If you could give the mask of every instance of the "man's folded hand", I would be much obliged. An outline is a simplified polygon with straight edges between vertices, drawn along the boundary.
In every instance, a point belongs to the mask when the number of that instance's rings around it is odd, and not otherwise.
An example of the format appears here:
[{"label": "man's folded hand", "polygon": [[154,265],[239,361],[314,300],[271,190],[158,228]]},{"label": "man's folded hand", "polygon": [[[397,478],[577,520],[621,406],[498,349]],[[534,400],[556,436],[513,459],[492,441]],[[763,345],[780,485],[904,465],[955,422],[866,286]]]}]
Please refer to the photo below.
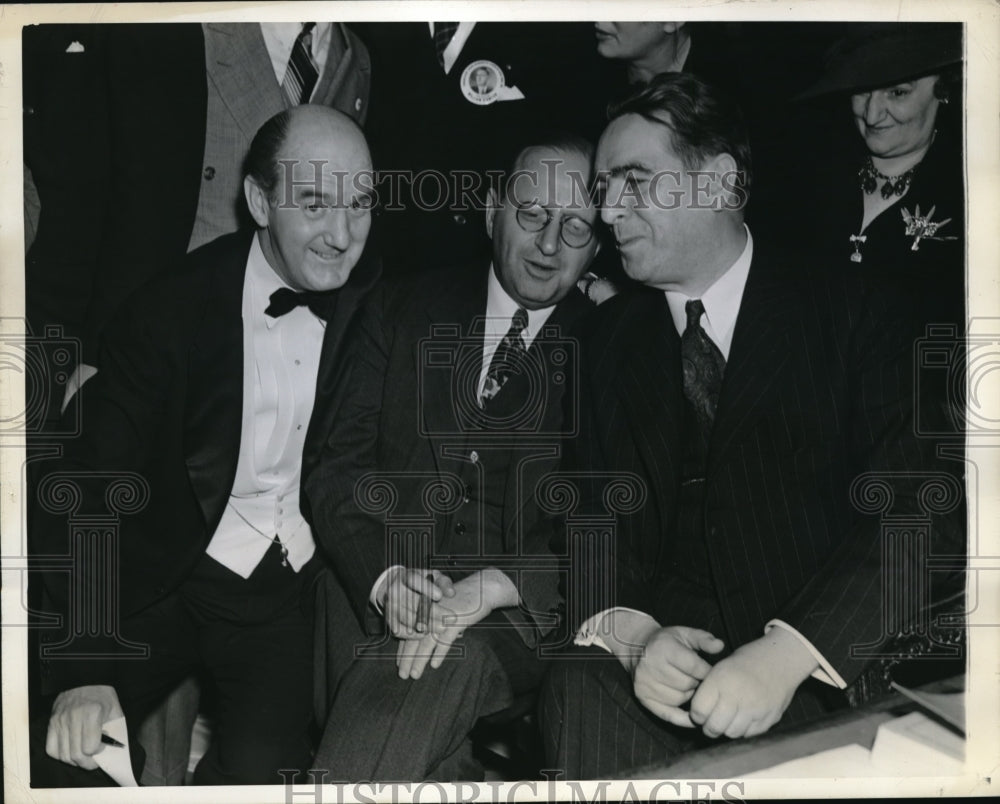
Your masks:
[{"label": "man's folded hand", "polygon": [[710,737],[726,736],[732,738],[754,736],[763,733],[777,723],[788,706],[797,688],[818,666],[817,661],[793,633],[776,627],[762,637],[744,645],[714,666],[701,683],[691,700],[690,719]]}]

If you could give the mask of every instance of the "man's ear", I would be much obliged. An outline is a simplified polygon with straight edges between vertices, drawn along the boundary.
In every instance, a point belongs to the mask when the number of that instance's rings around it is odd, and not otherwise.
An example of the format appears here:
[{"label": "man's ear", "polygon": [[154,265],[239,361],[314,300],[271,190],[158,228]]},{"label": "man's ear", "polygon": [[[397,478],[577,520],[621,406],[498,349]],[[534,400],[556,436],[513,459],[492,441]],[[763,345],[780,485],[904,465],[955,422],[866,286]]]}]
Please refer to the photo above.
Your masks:
[{"label": "man's ear", "polygon": [[487,198],[487,205],[485,213],[486,229],[487,233],[491,240],[493,236],[494,220],[500,205],[498,194],[495,189],[491,187],[488,191]]},{"label": "man's ear", "polygon": [[672,22],[663,22],[663,28],[664,32],[671,35],[677,33],[686,23],[682,21],[678,22],[674,21]]},{"label": "man's ear", "polygon": [[709,172],[712,177],[708,189],[713,210],[731,210],[737,208],[739,200],[734,189],[736,185],[737,165],[734,158],[729,154],[724,152],[713,157],[705,163],[702,169]]},{"label": "man's ear", "polygon": [[265,229],[269,223],[269,210],[270,206],[267,195],[264,191],[251,176],[244,177],[244,191],[247,204],[250,213],[257,225]]}]

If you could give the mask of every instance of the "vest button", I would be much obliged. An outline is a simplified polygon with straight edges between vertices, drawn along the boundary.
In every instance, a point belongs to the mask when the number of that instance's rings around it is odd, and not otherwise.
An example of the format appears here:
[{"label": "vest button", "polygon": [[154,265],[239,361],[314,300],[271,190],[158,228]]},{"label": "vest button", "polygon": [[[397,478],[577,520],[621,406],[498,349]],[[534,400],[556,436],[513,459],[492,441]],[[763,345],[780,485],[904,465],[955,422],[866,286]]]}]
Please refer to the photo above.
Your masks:
[{"label": "vest button", "polygon": [[469,458],[472,463],[478,463],[479,456],[477,451],[474,450],[470,453]]},{"label": "vest button", "polygon": [[454,530],[456,534],[460,535],[464,535],[466,531],[466,527],[463,523],[459,522],[454,526]]},{"label": "vest button", "polygon": [[354,107],[356,111],[360,111],[362,107],[362,98],[358,97],[355,102]]},{"label": "vest button", "polygon": [[452,220],[456,225],[463,226],[467,223],[467,219],[465,215],[460,213],[452,214]]},{"label": "vest button", "polygon": [[211,181],[215,177],[216,173],[216,169],[212,166],[206,166],[203,171],[203,175],[205,179]]}]

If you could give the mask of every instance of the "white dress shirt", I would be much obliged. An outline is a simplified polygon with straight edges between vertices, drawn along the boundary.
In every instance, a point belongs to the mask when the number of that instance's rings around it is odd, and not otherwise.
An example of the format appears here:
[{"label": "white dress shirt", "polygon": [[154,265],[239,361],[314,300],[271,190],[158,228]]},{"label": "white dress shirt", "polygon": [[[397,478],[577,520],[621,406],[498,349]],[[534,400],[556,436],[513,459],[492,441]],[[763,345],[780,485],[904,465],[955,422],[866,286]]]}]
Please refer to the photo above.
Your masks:
[{"label": "white dress shirt", "polygon": [[[295,41],[302,30],[303,23],[294,22],[290,23],[259,23],[264,40],[278,84],[282,84]],[[316,22],[312,31],[311,53],[319,76],[322,76],[326,63],[332,31],[332,24],[328,22]],[[314,96],[320,83],[318,79],[309,100]]]},{"label": "white dress shirt", "polygon": [[242,577],[248,578],[277,537],[288,550],[287,561],[297,572],[316,551],[312,533],[299,510],[299,491],[302,451],[312,409],[325,323],[305,307],[298,307],[276,319],[263,313],[274,290],[287,286],[270,267],[255,236],[250,252],[243,288],[243,398],[240,448],[235,479],[224,514],[207,548],[207,554]]},{"label": "white dress shirt", "polygon": [[[444,71],[448,75],[460,55],[464,45],[476,24],[475,22],[460,22],[452,38],[442,54]],[[435,28],[435,22],[428,23],[431,38],[433,39]]]},{"label": "white dress shirt", "polygon": [[[728,362],[735,327],[753,255],[753,240],[749,230],[745,227],[747,238],[744,250],[730,268],[700,297],[705,309],[700,324]],[[637,618],[653,621],[652,616],[623,606],[596,613],[582,625],[574,641],[578,645],[594,645],[610,650],[601,635],[605,616],[611,612],[628,613]],[[775,626],[783,627],[795,635],[811,653],[820,666],[812,675],[820,681],[844,689],[846,684],[837,672],[805,637],[792,627],[780,620],[773,619],[764,626],[764,634]],[[685,303],[693,298],[679,291],[664,291],[672,319],[678,334],[682,335],[687,325]]]}]

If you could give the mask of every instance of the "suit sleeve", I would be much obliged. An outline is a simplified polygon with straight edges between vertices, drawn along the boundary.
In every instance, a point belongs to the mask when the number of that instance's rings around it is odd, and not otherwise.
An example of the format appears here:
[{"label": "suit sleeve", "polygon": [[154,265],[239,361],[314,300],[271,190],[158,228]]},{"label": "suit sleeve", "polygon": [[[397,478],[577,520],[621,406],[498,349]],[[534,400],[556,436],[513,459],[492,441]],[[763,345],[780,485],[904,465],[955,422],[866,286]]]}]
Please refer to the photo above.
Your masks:
[{"label": "suit sleeve", "polygon": [[[924,616],[961,581],[958,573],[926,573],[926,559],[931,555],[964,554],[964,497],[961,488],[961,464],[937,458],[937,439],[915,432],[915,408],[940,407],[936,393],[915,382],[913,334],[917,331],[892,300],[880,294],[869,294],[867,308],[854,327],[848,361],[853,368],[848,447],[856,469],[850,495],[842,503],[851,506],[850,527],[844,538],[799,594],[775,615],[792,626],[821,653],[849,685],[870,662],[872,649],[911,631],[918,616]],[[928,521],[927,501],[936,496],[954,498],[953,503],[935,504],[925,542],[918,525],[893,526],[890,517],[902,523]],[[906,610],[891,610],[906,598],[912,605]],[[933,574],[937,582],[932,586],[926,579]]]},{"label": "suit sleeve", "polygon": [[[155,490],[150,488],[145,472],[152,457],[153,436],[162,429],[167,398],[181,386],[162,333],[157,331],[152,307],[140,303],[121,312],[109,329],[101,353],[101,370],[80,392],[72,405],[80,404],[81,433],[66,444],[64,457],[54,462],[41,460],[34,476],[33,515],[30,529],[32,552],[36,558],[74,555],[76,561],[90,561],[89,555],[75,554],[69,532],[69,517],[97,516],[99,522],[106,522],[116,493],[125,492],[124,503],[131,494],[139,509],[150,504]],[[101,567],[77,566],[73,573],[56,569],[42,573],[45,607],[61,616],[63,628],[44,629],[40,637],[43,646],[61,641],[72,627],[72,650],[62,650],[63,658],[42,661],[43,687],[50,693],[86,684],[114,684],[115,664],[112,658],[119,648],[118,634],[77,633],[75,607],[82,596],[71,594],[70,576],[105,578]],[[119,546],[119,565],[110,568],[110,572],[130,572],[122,559],[125,545]],[[117,622],[125,613],[130,601],[118,598]],[[119,537],[142,539],[144,535],[127,533],[122,529]],[[122,523],[126,528],[130,516],[122,514]],[[95,596],[101,590],[89,590]]]},{"label": "suit sleeve", "polygon": [[305,489],[312,513],[315,537],[330,559],[362,624],[373,631],[381,621],[368,606],[372,586],[386,568],[385,524],[381,517],[364,509],[355,497],[359,482],[367,475],[377,470],[377,445],[388,363],[389,340],[384,323],[385,294],[380,286],[369,297],[345,358],[352,366],[337,393],[342,394],[330,433],[323,447],[316,467],[307,480]]}]

